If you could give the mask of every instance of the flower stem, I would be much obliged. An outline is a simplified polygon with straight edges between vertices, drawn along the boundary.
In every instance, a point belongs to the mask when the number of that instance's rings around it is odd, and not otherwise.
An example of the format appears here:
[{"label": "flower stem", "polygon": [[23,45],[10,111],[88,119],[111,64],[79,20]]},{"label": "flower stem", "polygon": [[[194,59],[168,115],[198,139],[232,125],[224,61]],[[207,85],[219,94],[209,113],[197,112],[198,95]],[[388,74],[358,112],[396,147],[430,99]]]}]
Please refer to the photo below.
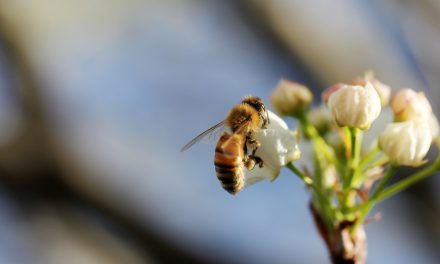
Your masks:
[{"label": "flower stem", "polygon": [[343,127],[342,130],[344,136],[343,139],[344,144],[345,148],[345,153],[347,161],[351,159],[353,151],[353,143],[352,139],[351,132],[350,128],[346,127]]},{"label": "flower stem", "polygon": [[385,155],[384,155],[380,157],[375,161],[370,164],[370,167],[378,167],[383,166],[387,163],[389,162],[389,158]]},{"label": "flower stem", "polygon": [[319,134],[315,127],[311,125],[305,114],[302,114],[297,117],[301,125],[303,131],[306,135],[308,137],[312,140],[315,153],[322,153],[327,160],[334,164],[337,170],[341,172],[342,172],[344,168],[343,167],[340,162],[336,159],[336,156],[333,150],[325,141]]},{"label": "flower stem", "polygon": [[353,191],[353,180],[359,176],[357,176],[360,172],[359,164],[360,162],[360,157],[362,138],[362,131],[357,128],[345,128],[345,131],[348,131],[347,134],[349,137],[350,154],[348,157],[347,170],[347,174],[343,182],[343,198],[341,206],[344,212],[348,212],[350,207],[355,206],[355,201],[356,195]]},{"label": "flower stem", "polygon": [[384,175],[379,183],[373,192],[373,193],[370,199],[373,203],[381,193],[385,187],[386,185],[394,174],[397,168],[397,166],[393,164],[390,164],[385,175]]},{"label": "flower stem", "polygon": [[356,173],[359,167],[361,148],[362,138],[361,140],[362,135],[362,131],[360,129],[356,128],[350,128],[351,150],[351,154],[350,156],[348,166],[349,164],[350,173],[348,174],[348,178],[346,184],[346,188],[350,188],[352,187],[352,183]]},{"label": "flower stem", "polygon": [[309,177],[307,176],[302,172],[291,162],[286,165],[287,169],[288,168],[297,176],[308,186],[311,187],[313,186],[313,180]]},{"label": "flower stem", "polygon": [[362,143],[362,130],[361,130],[357,128],[352,128],[352,140],[353,150],[352,163],[353,169],[355,169],[359,166],[360,158]]},{"label": "flower stem", "polygon": [[359,167],[360,169],[364,169],[365,166],[369,164],[372,160],[372,159],[376,157],[376,156],[380,150],[376,145],[366,156],[361,160]]},{"label": "flower stem", "polygon": [[354,225],[352,230],[355,230],[358,226],[362,224],[365,218],[370,211],[376,203],[376,199],[381,193],[384,188],[394,174],[397,168],[394,164],[390,164],[388,168],[386,173],[381,180],[378,185],[373,192],[368,202],[362,207],[360,216],[357,220],[355,225]]},{"label": "flower stem", "polygon": [[387,188],[382,192],[378,194],[374,201],[376,203],[381,201],[402,191],[414,184],[426,178],[431,175],[440,170],[440,155],[439,155],[434,163],[430,166],[422,170],[417,172],[410,176]]},{"label": "flower stem", "polygon": [[380,150],[377,146],[371,150],[363,159],[362,158],[358,167],[357,167],[353,177],[353,185],[356,189],[357,188],[362,184],[365,179],[365,178],[362,173],[366,166],[370,164],[375,157],[376,157]]}]

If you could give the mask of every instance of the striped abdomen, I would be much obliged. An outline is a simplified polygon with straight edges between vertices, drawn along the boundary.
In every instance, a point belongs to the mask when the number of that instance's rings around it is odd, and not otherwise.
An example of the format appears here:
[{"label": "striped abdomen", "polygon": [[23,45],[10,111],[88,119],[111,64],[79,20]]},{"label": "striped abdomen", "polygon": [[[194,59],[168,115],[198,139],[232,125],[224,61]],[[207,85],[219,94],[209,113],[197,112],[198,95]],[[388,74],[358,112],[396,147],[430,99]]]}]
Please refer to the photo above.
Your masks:
[{"label": "striped abdomen", "polygon": [[217,176],[221,183],[223,188],[227,191],[232,194],[236,194],[242,189],[244,185],[243,162],[244,150],[245,138],[238,134],[234,134],[230,135],[226,133],[222,135],[217,144],[215,152],[214,162]]}]

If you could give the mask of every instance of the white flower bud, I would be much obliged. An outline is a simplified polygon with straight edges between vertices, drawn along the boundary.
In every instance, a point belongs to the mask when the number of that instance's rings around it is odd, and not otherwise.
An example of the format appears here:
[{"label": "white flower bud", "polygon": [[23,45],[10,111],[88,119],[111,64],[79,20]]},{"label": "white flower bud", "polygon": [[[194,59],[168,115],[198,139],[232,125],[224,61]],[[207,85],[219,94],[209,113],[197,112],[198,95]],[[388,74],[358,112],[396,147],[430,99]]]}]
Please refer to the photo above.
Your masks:
[{"label": "white flower bud", "polygon": [[397,92],[394,96],[392,100],[391,105],[396,121],[404,121],[415,118],[420,118],[427,119],[432,112],[432,109],[430,104],[423,92],[416,92],[411,89],[402,89]]},{"label": "white flower bud", "polygon": [[328,107],[335,122],[340,126],[347,126],[351,128],[368,129],[376,118],[379,116],[381,109],[381,101],[376,91],[370,83],[368,83],[364,86],[353,86],[347,85],[330,94],[328,102]]},{"label": "white flower bud", "polygon": [[263,161],[263,167],[261,168],[257,165],[251,170],[244,169],[245,177],[245,182],[244,187],[248,186],[254,183],[265,179],[274,180],[279,174],[281,168],[290,162],[299,159],[300,153],[298,146],[298,137],[296,133],[288,129],[287,125],[280,117],[268,110],[270,123],[268,124],[267,129],[262,129],[256,133],[256,138],[261,144],[256,153],[256,156],[260,157]]},{"label": "white flower bud", "polygon": [[277,113],[283,116],[296,116],[301,113],[306,111],[313,99],[313,95],[309,89],[305,86],[298,83],[283,79],[280,81],[270,97],[270,101],[272,106]]},{"label": "white flower bud", "polygon": [[333,85],[324,90],[321,95],[321,98],[324,103],[327,104],[329,99],[330,95],[342,88],[346,86],[346,84],[342,83],[337,83]]},{"label": "white flower bud", "polygon": [[391,88],[387,85],[384,84],[378,80],[374,78],[372,74],[366,74],[366,76],[364,77],[357,77],[353,79],[352,84],[355,85],[365,86],[369,81],[375,89],[379,96],[381,101],[381,105],[384,106],[388,104],[390,99],[391,92]]},{"label": "white flower bud", "polygon": [[432,138],[428,122],[422,119],[412,119],[407,121],[388,124],[384,131],[379,138],[379,146],[385,154],[389,157],[391,161],[396,163],[397,165],[410,166],[416,167],[422,165],[424,162],[424,158],[429,150],[432,140]]}]

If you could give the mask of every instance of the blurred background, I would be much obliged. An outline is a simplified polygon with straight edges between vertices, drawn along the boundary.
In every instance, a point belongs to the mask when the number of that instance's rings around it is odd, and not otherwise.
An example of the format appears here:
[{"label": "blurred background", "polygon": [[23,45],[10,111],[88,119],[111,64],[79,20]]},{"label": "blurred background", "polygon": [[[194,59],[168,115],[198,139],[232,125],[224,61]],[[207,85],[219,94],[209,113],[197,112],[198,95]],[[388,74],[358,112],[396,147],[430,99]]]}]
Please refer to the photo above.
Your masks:
[{"label": "blurred background", "polygon": [[[378,79],[396,89],[408,87],[423,91],[429,96],[438,117],[440,113],[440,2],[435,0],[403,1],[356,1],[244,0],[238,1],[160,0],[0,0],[0,263],[329,263],[325,246],[318,236],[307,206],[309,195],[297,178],[283,172],[275,183],[264,182],[250,187],[234,198],[224,191],[216,179],[212,162],[214,145],[199,144],[185,153],[179,153],[180,147],[200,132],[223,119],[230,107],[250,93],[266,100],[281,77],[308,84],[316,93],[337,82],[346,82],[369,69],[374,70]],[[428,179],[395,198],[388,200],[377,210],[382,212],[382,220],[367,226],[369,245],[368,263],[440,263],[440,177]]]}]

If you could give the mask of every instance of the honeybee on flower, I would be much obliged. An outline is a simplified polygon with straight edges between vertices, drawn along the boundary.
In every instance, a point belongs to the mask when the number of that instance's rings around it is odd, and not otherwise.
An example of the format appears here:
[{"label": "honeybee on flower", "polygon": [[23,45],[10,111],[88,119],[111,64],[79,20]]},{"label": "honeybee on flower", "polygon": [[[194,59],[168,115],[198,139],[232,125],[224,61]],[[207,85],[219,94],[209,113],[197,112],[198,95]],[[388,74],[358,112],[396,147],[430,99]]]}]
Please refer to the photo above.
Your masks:
[{"label": "honeybee on flower", "polygon": [[294,132],[288,130],[287,125],[273,113],[267,110],[265,105],[261,99],[255,96],[247,96],[238,104],[231,109],[224,120],[205,131],[200,134],[184,146],[180,151],[185,151],[203,138],[209,135],[214,131],[224,126],[228,127],[232,133],[224,132],[218,141],[215,149],[214,162],[217,177],[225,190],[234,195],[241,191],[243,188],[263,179],[268,179],[273,180],[279,173],[280,168],[289,162],[299,158],[300,153],[296,143],[296,137]]},{"label": "honeybee on flower", "polygon": [[[351,84],[339,83],[331,86],[321,94],[323,104],[313,108],[313,94],[309,88],[304,85],[284,79],[278,83],[270,97],[271,106],[279,116],[267,110],[262,100],[256,97],[248,97],[231,109],[225,120],[200,135],[183,148],[187,148],[212,131],[226,124],[232,132],[223,134],[217,144],[214,160],[217,176],[225,189],[232,194],[236,194],[245,187],[264,179],[274,180],[280,172],[281,168],[286,167],[305,184],[310,194],[310,208],[315,223],[329,251],[333,263],[345,263],[364,264],[366,260],[367,244],[364,226],[366,218],[376,204],[440,170],[440,157],[425,168],[414,174],[391,185],[389,183],[398,166],[418,167],[428,162],[426,156],[433,142],[440,145],[439,132],[439,123],[425,94],[411,89],[401,89],[390,100],[391,88],[378,80],[369,72],[362,77],[355,77]],[[294,161],[300,159],[298,144],[299,137],[302,141],[302,150],[307,153],[307,145],[311,150],[309,155],[303,155],[300,168]],[[281,117],[295,119],[299,131],[290,131]],[[363,148],[363,140],[371,138],[362,136],[367,131],[373,132],[372,148]],[[388,124],[383,123],[385,112],[390,114],[390,108],[394,117]],[[374,123],[374,129],[370,129]]]}]

